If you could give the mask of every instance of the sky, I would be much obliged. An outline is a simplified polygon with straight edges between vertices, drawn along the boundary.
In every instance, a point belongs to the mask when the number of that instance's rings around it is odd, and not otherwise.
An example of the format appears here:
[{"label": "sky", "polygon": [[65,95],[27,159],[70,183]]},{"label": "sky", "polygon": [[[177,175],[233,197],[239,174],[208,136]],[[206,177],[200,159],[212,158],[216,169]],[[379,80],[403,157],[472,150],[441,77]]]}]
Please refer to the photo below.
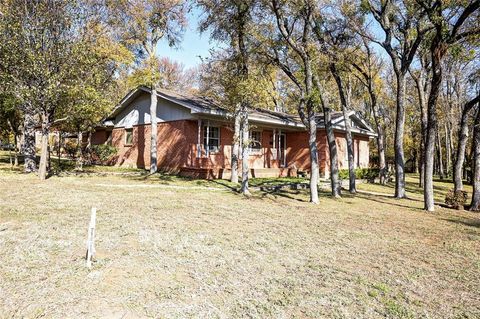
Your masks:
[{"label": "sky", "polygon": [[[219,46],[218,42],[210,41],[210,32],[200,33],[198,28],[202,13],[198,8],[194,8],[188,15],[188,26],[184,33],[183,40],[178,48],[170,48],[166,40],[162,40],[158,45],[158,55],[161,57],[167,57],[183,64],[186,69],[197,66],[202,62],[200,57],[205,58],[210,55],[209,50],[216,48]],[[376,22],[370,17],[369,22],[371,22],[371,29],[377,38],[383,40],[384,36],[384,33]],[[383,59],[388,58],[384,50],[377,44],[373,44],[373,48]]]},{"label": "sky", "polygon": [[170,48],[166,40],[160,41],[158,48],[158,54],[163,57],[168,57],[171,59],[184,64],[186,69],[199,65],[201,62],[200,56],[204,58],[209,56],[209,50],[217,46],[215,43],[210,41],[210,33],[206,32],[201,34],[198,29],[198,20],[199,22],[201,12],[195,8],[188,14],[188,22],[189,24],[184,34],[183,40],[178,48]]}]

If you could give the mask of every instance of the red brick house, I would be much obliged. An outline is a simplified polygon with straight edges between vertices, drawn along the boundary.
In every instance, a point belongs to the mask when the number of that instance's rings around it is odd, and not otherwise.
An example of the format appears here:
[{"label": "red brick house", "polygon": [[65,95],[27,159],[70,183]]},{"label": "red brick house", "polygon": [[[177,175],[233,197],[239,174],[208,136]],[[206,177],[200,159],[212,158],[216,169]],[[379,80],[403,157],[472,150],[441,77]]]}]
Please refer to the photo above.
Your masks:
[{"label": "red brick house", "polygon": [[[227,110],[208,99],[159,89],[157,110],[158,132],[158,167],[163,170],[177,172],[185,176],[205,178],[229,178],[231,151],[233,135],[232,121]],[[294,175],[297,170],[308,171],[310,166],[309,161],[308,136],[304,126],[298,117],[284,113],[258,109],[249,111],[252,144],[249,158],[252,175],[256,177],[266,177]],[[110,143],[119,150],[114,160],[115,165],[143,168],[150,166],[150,116],[149,112],[150,100],[150,90],[145,87],[138,87],[127,95],[113,112],[95,132],[92,139],[92,144]],[[377,135],[356,113],[352,112],[348,115],[352,125],[356,167],[369,167],[369,139]],[[332,115],[339,153],[339,168],[348,168],[343,114],[335,111]],[[329,155],[323,119],[320,113],[318,117],[318,145],[321,175],[329,176]]]}]

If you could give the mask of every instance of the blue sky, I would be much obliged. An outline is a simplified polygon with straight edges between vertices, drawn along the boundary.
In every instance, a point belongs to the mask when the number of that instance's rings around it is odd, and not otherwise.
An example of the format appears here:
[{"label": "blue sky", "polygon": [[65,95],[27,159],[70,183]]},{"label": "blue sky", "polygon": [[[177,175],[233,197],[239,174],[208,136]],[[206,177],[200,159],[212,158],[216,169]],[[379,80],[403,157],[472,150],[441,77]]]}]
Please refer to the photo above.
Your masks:
[{"label": "blue sky", "polygon": [[214,48],[218,45],[210,41],[210,34],[207,32],[200,34],[198,27],[198,23],[201,12],[195,8],[188,14],[188,27],[185,31],[183,39],[178,49],[169,47],[166,41],[161,41],[159,44],[158,51],[160,56],[164,56],[181,63],[185,65],[185,68],[190,68],[199,65],[201,61],[200,56],[204,58],[209,56],[209,49]]},{"label": "blue sky", "polygon": [[[210,55],[209,50],[218,47],[220,43],[210,41],[210,34],[208,31],[201,34],[198,29],[198,22],[202,13],[198,8],[194,8],[188,15],[188,26],[184,34],[183,40],[178,48],[170,48],[166,40],[160,42],[158,48],[158,56],[167,57],[183,64],[186,69],[197,66],[201,63],[200,55],[203,59]],[[376,37],[382,41],[384,37],[384,33],[371,16],[368,21],[371,22],[371,29]],[[385,52],[378,44],[373,44],[374,50],[384,59],[388,57]]]}]

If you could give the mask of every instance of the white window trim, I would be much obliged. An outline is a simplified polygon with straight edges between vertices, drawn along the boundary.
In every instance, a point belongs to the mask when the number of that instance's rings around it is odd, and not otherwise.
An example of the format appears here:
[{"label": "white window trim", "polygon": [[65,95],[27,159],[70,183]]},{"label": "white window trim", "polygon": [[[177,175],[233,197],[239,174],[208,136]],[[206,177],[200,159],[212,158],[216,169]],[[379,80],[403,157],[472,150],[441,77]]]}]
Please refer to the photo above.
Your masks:
[{"label": "white window trim", "polygon": [[[129,146],[133,145],[133,128],[125,128],[124,143],[125,146]],[[128,143],[127,141],[128,131],[131,131],[132,141],[132,143]]]},{"label": "white window trim", "polygon": [[[203,128],[203,134],[202,145],[205,151],[206,157],[210,154],[215,154],[220,153],[221,139],[221,130],[220,126],[210,125],[208,122]],[[212,139],[217,140],[218,140],[218,147],[215,151],[214,149],[213,151],[209,149],[209,142],[211,138],[209,136],[209,132],[210,128],[217,128],[218,130],[218,138],[212,138]],[[205,142],[205,138],[206,140],[206,145]]]},{"label": "white window trim", "polygon": [[260,140],[258,141],[260,144],[260,148],[253,148],[249,146],[249,155],[257,155],[262,153],[263,149],[262,141],[263,137],[263,131],[261,130],[251,130],[249,133],[249,140],[252,141],[252,133],[255,132],[259,133],[260,137]]}]

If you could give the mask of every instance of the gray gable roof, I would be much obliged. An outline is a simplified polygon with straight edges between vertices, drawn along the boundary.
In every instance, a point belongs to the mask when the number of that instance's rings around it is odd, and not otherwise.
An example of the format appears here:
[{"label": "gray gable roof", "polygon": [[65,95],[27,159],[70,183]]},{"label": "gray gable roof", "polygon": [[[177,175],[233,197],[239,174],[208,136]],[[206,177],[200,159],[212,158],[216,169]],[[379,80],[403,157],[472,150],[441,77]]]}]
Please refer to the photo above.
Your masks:
[{"label": "gray gable roof", "polygon": [[[157,96],[164,99],[190,109],[192,114],[207,115],[226,117],[230,115],[228,109],[222,106],[212,99],[186,93],[181,93],[163,89],[157,89]],[[249,117],[250,121],[254,122],[300,128],[305,128],[299,116],[286,113],[273,111],[259,108],[249,109]],[[114,119],[135,99],[140,95],[144,93],[152,94],[150,88],[143,86],[139,86],[128,93],[120,102],[113,112],[108,116],[104,122],[106,125]],[[352,110],[349,114],[350,119],[357,125],[352,126],[352,131],[374,137],[377,135],[372,128]],[[345,130],[343,112],[332,112],[331,116],[334,129],[341,130]],[[316,115],[317,127],[324,128],[323,112]]]}]

